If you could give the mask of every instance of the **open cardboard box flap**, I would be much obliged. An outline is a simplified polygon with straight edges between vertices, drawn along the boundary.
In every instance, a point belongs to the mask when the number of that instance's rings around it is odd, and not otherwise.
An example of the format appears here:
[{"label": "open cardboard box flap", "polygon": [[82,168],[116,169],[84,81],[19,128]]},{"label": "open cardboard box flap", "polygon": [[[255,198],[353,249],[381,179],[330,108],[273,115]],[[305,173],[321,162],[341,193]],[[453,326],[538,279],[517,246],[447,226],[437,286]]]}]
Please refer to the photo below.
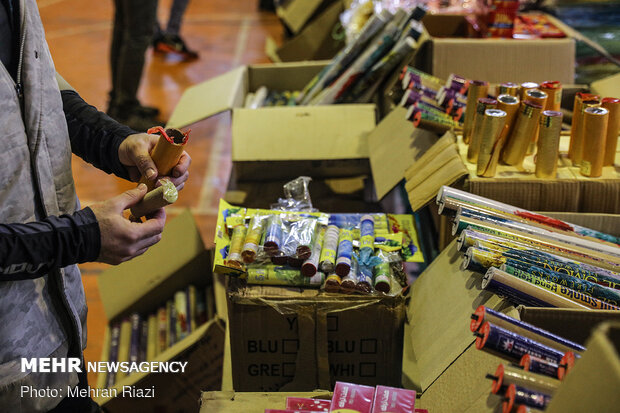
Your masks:
[{"label": "open cardboard box flap", "polygon": [[591,89],[593,93],[598,94],[602,97],[615,97],[620,96],[620,73],[613,75],[594,82],[591,85]]},{"label": "open cardboard box flap", "polygon": [[[105,270],[98,278],[99,289],[105,313],[109,321],[118,316],[135,311],[144,312],[152,310],[153,305],[166,301],[171,293],[185,287],[191,281],[187,277],[193,275],[198,271],[204,271],[206,277],[211,268],[209,254],[204,245],[193,217],[190,212],[186,210],[166,224],[161,241],[155,246],[142,255],[119,266],[113,266]],[[136,301],[136,297],[141,297]]]},{"label": "open cardboard box flap", "polygon": [[283,6],[277,8],[276,10],[277,16],[281,18],[293,33],[298,33],[323,2],[323,0],[304,0],[302,1],[286,1]]}]

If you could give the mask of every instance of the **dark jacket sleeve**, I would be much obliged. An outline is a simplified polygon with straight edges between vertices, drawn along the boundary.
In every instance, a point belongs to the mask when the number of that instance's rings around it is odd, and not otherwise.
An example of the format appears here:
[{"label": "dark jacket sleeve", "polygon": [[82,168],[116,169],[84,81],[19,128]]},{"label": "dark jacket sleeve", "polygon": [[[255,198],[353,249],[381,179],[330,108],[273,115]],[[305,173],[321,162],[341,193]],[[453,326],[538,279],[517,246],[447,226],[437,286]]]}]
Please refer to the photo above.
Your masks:
[{"label": "dark jacket sleeve", "polygon": [[99,111],[94,107],[85,102],[75,90],[62,90],[63,109],[65,114],[73,153],[107,173],[112,173],[122,178],[129,180],[127,170],[120,162],[118,156],[118,150],[121,143],[126,137],[137,132],[130,128],[117,122],[104,113]]},{"label": "dark jacket sleeve", "polygon": [[69,215],[51,216],[40,221],[23,224],[0,224],[0,281],[5,281],[36,278],[45,274],[51,270],[73,264],[94,261],[100,253],[101,242],[99,225],[92,210],[88,207]]}]

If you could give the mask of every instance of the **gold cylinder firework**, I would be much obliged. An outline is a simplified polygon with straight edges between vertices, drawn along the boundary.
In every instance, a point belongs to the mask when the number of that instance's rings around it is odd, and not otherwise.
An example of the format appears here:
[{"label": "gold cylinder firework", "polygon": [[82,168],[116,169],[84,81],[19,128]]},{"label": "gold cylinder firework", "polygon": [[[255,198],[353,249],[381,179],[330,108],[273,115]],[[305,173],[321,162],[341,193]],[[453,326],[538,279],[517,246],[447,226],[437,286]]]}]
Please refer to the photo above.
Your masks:
[{"label": "gold cylinder firework", "polygon": [[472,80],[469,85],[467,95],[467,100],[464,118],[463,129],[463,141],[468,144],[470,141],[471,134],[473,127],[473,123],[475,115],[475,110],[479,98],[487,97],[488,92],[488,82],[484,81]]},{"label": "gold cylinder firework", "polygon": [[497,165],[501,151],[501,142],[499,142],[507,117],[507,112],[497,109],[488,109],[484,112],[482,126],[480,132],[481,140],[479,153],[477,159],[477,175],[484,177],[494,177]]},{"label": "gold cylinder firework", "polygon": [[536,165],[535,173],[537,178],[550,179],[554,179],[556,176],[559,151],[559,145],[562,122],[562,112],[547,110],[542,112],[540,119],[540,132],[537,146]]},{"label": "gold cylinder firework", "polygon": [[583,117],[583,106],[584,102],[593,102],[598,100],[599,96],[587,93],[579,92],[575,95],[573,110],[573,114],[571,124],[570,142],[568,156],[575,164],[575,148],[579,148],[579,160],[581,160],[581,156],[583,125],[582,121]]},{"label": "gold cylinder firework", "polygon": [[585,111],[589,108],[594,108],[600,106],[600,100],[589,100],[585,101],[582,101],[581,106],[579,125],[579,130],[576,136],[576,138],[572,147],[572,159],[574,166],[580,166],[583,159],[583,156],[586,144],[585,127]]},{"label": "gold cylinder firework", "polygon": [[497,109],[505,111],[507,115],[505,124],[501,134],[500,139],[504,142],[511,132],[514,126],[514,122],[516,118],[516,114],[519,108],[520,101],[518,97],[511,95],[507,94],[503,94],[498,97]]},{"label": "gold cylinder firework", "polygon": [[561,82],[557,81],[546,81],[540,84],[540,89],[548,95],[547,101],[544,110],[560,111],[561,107],[562,93],[562,86]]},{"label": "gold cylinder firework", "polygon": [[517,166],[521,165],[526,155],[527,150],[537,126],[539,117],[542,110],[541,106],[529,101],[521,102],[519,110],[516,117],[515,125],[503,151],[502,156],[502,161],[510,165]]},{"label": "gold cylinder firework", "polygon": [[515,83],[511,82],[506,82],[497,86],[496,90],[498,98],[500,95],[507,94],[513,96],[518,97],[519,91],[519,85]]},{"label": "gold cylinder firework", "polygon": [[480,148],[481,137],[480,133],[485,112],[488,109],[494,109],[498,103],[495,99],[487,98],[479,98],[477,102],[473,125],[470,142],[467,154],[467,160],[473,163],[477,162],[478,155]]},{"label": "gold cylinder firework", "polygon": [[537,83],[533,82],[525,82],[520,85],[519,90],[519,97],[521,101],[527,100],[526,97],[525,93],[529,90],[533,89],[537,89],[541,86]]},{"label": "gold cylinder firework", "polygon": [[[525,100],[529,100],[541,106],[544,111],[548,97],[546,93],[538,89],[531,89],[525,91]],[[528,145],[527,155],[530,155],[534,153],[538,139],[539,130],[539,126],[537,123],[536,128],[529,146]]]},{"label": "gold cylinder firework", "polygon": [[617,146],[618,135],[620,131],[620,99],[607,97],[602,100],[601,106],[609,111],[609,115],[605,147],[604,166],[614,166]]},{"label": "gold cylinder firework", "polygon": [[608,124],[609,111],[602,107],[589,107],[584,110],[584,117],[583,121],[584,129],[584,133],[583,158],[580,167],[580,173],[585,176],[592,177],[601,177],[605,151],[605,142]]}]

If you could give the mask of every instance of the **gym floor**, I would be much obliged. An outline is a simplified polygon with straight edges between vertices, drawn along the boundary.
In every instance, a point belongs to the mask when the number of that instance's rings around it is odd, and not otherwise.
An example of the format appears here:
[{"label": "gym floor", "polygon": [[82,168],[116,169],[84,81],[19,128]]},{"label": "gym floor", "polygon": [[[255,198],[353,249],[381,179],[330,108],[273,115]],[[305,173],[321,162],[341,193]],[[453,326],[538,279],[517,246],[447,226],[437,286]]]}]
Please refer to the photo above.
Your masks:
[{"label": "gym floor", "polygon": [[[258,0],[191,0],[181,28],[181,34],[190,48],[199,52],[199,60],[182,63],[178,57],[158,54],[149,49],[139,93],[141,104],[159,107],[163,122],[168,118],[186,88],[226,72],[242,64],[270,62],[263,50],[268,35],[280,42],[282,34],[281,24],[274,14],[258,11]],[[106,111],[110,80],[109,55],[114,7],[112,0],[95,2],[78,0],[37,0],[46,33],[47,39],[57,70],[80,94],[86,101],[102,110]],[[190,208],[199,226],[204,241],[208,248],[213,243],[218,201],[225,191],[230,171],[230,114],[222,114],[192,125],[188,151],[193,159],[189,179],[176,204],[168,208],[168,220],[185,208]],[[99,294],[97,278],[108,265],[97,263],[80,265],[88,304],[88,345],[84,354],[87,361],[98,361],[101,353],[104,330],[107,323]],[[84,206],[113,197],[136,185],[100,171],[74,156],[72,168],[79,198]],[[163,26],[167,20],[171,0],[159,0],[158,20]],[[95,373],[89,373],[89,383],[94,386],[96,382]]]}]

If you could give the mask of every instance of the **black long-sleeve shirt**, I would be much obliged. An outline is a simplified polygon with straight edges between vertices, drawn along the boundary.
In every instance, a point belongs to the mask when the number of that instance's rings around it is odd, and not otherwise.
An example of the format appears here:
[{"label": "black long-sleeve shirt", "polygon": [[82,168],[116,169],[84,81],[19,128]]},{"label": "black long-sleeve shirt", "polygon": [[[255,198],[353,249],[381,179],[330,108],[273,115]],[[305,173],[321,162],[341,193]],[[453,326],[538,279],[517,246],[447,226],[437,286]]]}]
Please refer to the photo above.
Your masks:
[{"label": "black long-sleeve shirt", "polygon": [[[99,256],[101,246],[99,225],[94,214],[89,207],[73,213],[59,216],[50,216],[36,222],[26,223],[0,223],[0,280],[14,280],[39,277],[51,269],[94,260]],[[121,143],[127,136],[136,132],[130,128],[120,124],[84,101],[77,92],[70,90],[62,90],[61,95],[73,153],[106,172],[128,179],[127,171],[118,159],[118,150]],[[11,0],[0,0],[0,61],[14,78],[16,64],[15,53],[19,30],[17,26],[18,19],[14,18],[18,2]],[[4,30],[3,26],[8,23],[9,30]]]}]

